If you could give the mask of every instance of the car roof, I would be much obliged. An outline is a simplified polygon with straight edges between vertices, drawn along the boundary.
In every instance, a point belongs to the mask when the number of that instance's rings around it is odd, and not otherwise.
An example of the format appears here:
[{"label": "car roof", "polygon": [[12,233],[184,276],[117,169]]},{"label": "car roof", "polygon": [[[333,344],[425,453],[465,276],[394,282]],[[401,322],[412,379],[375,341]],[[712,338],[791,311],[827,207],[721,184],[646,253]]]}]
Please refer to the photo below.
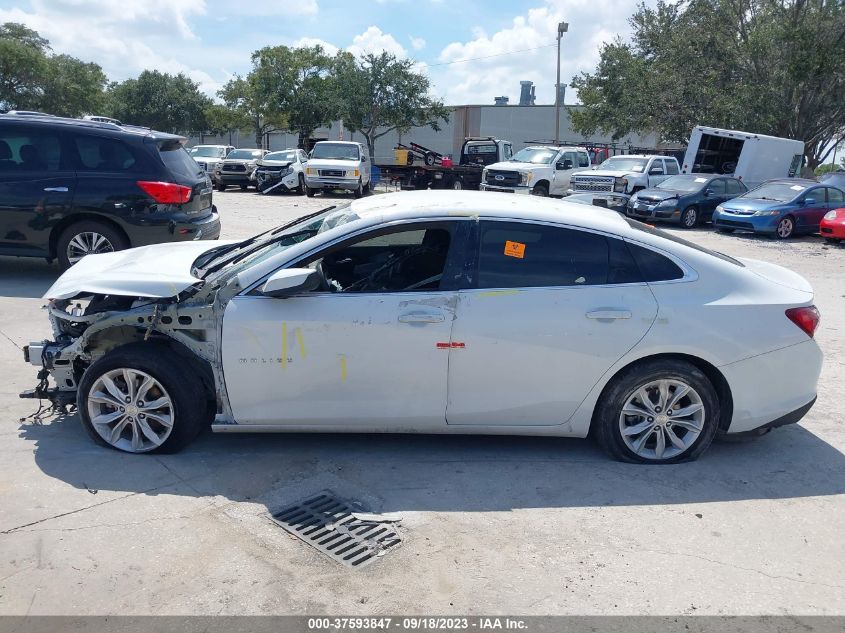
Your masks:
[{"label": "car roof", "polygon": [[655,158],[674,159],[674,156],[659,154],[625,154],[621,155],[610,156],[609,159],[616,158],[642,158],[644,159]]},{"label": "car roof", "polygon": [[0,125],[11,124],[9,125],[41,126],[49,128],[75,128],[87,130],[96,130],[102,132],[117,134],[129,134],[139,136],[146,136],[163,140],[176,139],[186,142],[186,138],[179,135],[156,131],[145,127],[126,124],[118,124],[107,122],[61,117],[50,115],[33,115],[21,116],[13,114],[0,114]]},{"label": "car roof", "polygon": [[628,224],[617,212],[595,207],[596,211],[585,214],[583,206],[551,198],[527,197],[502,193],[459,190],[420,190],[377,195],[353,201],[350,208],[360,218],[388,222],[394,220],[413,218],[421,219],[447,216],[460,217],[485,217],[553,222],[619,234],[627,233]]},{"label": "car roof", "polygon": [[778,178],[766,181],[764,184],[773,184],[777,183],[788,184],[802,184],[806,186],[817,186],[824,183],[819,183],[818,181],[810,179],[798,178]]},{"label": "car roof", "polygon": [[363,144],[361,143],[352,141],[332,140],[322,140],[314,144],[330,143],[335,144],[346,144],[359,146]]},{"label": "car roof", "polygon": [[587,151],[585,147],[575,146],[565,145],[567,146],[543,145],[529,145],[522,149],[544,149],[556,151],[565,150],[572,150]]}]

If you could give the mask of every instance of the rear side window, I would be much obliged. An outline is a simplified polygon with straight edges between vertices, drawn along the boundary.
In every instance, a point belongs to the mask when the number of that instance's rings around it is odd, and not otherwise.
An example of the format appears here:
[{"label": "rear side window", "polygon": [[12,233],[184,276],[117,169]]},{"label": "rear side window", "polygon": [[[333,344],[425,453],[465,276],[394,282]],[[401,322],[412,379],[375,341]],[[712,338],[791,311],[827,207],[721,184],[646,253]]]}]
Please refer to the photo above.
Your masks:
[{"label": "rear side window", "polygon": [[839,204],[845,201],[845,196],[842,191],[832,188],[827,188],[827,201],[831,203]]},{"label": "rear side window", "polygon": [[637,267],[623,242],[585,231],[524,223],[487,221],[481,223],[481,236],[479,254],[478,288],[552,287],[563,286],[598,285],[613,283],[629,283],[641,280]]},{"label": "rear side window", "polygon": [[134,172],[140,170],[141,165],[134,151],[125,143],[117,139],[92,136],[74,136],[74,143],[79,157],[81,169],[93,171],[124,172]]},{"label": "rear side window", "polygon": [[723,253],[706,248],[674,235],[638,221],[625,217],[624,219],[632,229],[660,237],[674,243],[682,245],[725,261],[740,267],[744,267],[743,263]]},{"label": "rear side window", "polygon": [[631,253],[636,262],[645,281],[652,282],[680,279],[684,276],[682,269],[670,259],[649,249],[633,244],[628,244]]},{"label": "rear side window", "polygon": [[588,154],[585,152],[578,152],[578,167],[590,167],[590,162]]},{"label": "rear side window", "polygon": [[194,180],[203,173],[199,166],[183,147],[178,143],[161,145],[159,148],[161,158],[170,173],[182,179]]},{"label": "rear side window", "polygon": [[667,175],[675,175],[679,174],[679,170],[677,162],[673,160],[665,160],[666,167],[666,171]]},{"label": "rear side window", "polygon": [[0,131],[0,172],[17,171],[57,171],[61,164],[61,143],[57,136],[48,132],[15,129]]}]

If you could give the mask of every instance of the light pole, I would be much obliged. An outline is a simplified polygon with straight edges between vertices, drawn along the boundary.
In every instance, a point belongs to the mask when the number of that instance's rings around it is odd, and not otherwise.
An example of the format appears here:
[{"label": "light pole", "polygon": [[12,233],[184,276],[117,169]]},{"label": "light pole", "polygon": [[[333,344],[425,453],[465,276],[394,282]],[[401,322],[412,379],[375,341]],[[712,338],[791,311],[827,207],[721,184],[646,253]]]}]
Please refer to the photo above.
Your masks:
[{"label": "light pole", "polygon": [[560,48],[562,35],[568,31],[568,23],[564,22],[559,22],[557,29],[557,79],[555,87],[556,91],[555,98],[555,144],[559,143],[560,113]]}]

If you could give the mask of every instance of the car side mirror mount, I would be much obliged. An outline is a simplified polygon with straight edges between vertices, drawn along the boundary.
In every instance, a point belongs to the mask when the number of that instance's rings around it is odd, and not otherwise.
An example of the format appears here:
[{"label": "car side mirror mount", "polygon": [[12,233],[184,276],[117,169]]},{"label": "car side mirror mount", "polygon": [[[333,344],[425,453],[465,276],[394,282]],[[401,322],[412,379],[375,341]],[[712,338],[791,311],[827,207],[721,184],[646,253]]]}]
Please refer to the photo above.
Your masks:
[{"label": "car side mirror mount", "polygon": [[557,169],[560,170],[568,170],[573,168],[573,163],[571,160],[565,159],[567,160],[559,161],[556,165]]},{"label": "car side mirror mount", "polygon": [[268,278],[261,288],[261,292],[264,296],[276,298],[285,298],[299,293],[312,291],[320,286],[320,279],[317,271],[309,268],[290,268],[277,271]]},{"label": "car side mirror mount", "polygon": [[704,188],[703,195],[706,197],[713,195],[714,191],[710,188],[706,188],[705,190]]}]

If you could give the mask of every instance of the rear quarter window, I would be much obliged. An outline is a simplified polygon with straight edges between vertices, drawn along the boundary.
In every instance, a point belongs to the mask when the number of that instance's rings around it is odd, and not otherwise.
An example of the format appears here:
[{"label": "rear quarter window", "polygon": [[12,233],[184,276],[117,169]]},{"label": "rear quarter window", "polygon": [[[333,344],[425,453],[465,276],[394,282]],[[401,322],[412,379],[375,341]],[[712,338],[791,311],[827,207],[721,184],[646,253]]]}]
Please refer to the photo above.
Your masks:
[{"label": "rear quarter window", "polygon": [[117,139],[92,136],[74,136],[74,144],[79,158],[80,168],[87,171],[130,172],[141,171],[143,164],[136,151],[127,144]]},{"label": "rear quarter window", "polygon": [[656,252],[641,246],[634,244],[628,244],[630,251],[641,273],[644,280],[648,282],[653,282],[674,280],[683,278],[684,274],[683,270],[670,259]]},{"label": "rear quarter window", "polygon": [[723,253],[706,248],[651,226],[626,217],[625,220],[631,228],[652,235],[658,236],[671,242],[685,246],[717,258],[740,267],[745,267],[741,262]]},{"label": "rear quarter window", "polygon": [[159,152],[162,160],[169,172],[175,176],[184,179],[191,180],[195,180],[202,175],[202,170],[196,162],[180,144],[176,143],[172,144],[166,144],[159,147]]}]

